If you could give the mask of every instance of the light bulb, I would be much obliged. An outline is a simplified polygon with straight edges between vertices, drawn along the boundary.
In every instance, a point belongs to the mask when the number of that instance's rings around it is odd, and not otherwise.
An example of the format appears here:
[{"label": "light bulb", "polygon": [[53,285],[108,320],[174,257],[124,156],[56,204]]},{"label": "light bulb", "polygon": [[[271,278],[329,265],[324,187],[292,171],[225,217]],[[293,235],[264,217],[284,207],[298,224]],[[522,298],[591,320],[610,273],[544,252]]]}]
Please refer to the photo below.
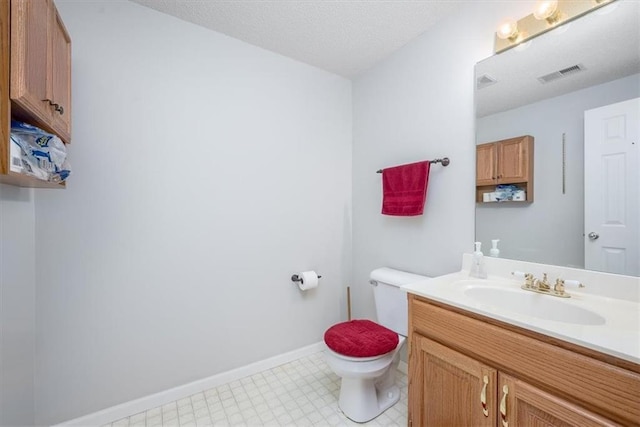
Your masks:
[{"label": "light bulb", "polygon": [[497,34],[498,38],[503,39],[514,39],[518,34],[518,29],[516,20],[512,18],[507,18],[500,24],[497,30]]},{"label": "light bulb", "polygon": [[558,4],[558,0],[539,0],[536,4],[533,14],[536,19],[541,20],[547,20],[553,17],[557,10]]}]

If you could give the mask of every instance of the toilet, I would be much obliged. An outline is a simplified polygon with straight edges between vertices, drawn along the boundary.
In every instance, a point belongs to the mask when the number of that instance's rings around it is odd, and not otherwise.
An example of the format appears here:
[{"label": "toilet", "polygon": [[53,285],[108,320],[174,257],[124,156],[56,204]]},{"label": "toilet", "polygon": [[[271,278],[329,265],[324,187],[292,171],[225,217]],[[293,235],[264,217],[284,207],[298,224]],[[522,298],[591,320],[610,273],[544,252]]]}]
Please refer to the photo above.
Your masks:
[{"label": "toilet", "polygon": [[362,423],[373,419],[398,402],[400,398],[400,390],[395,384],[395,373],[400,360],[400,351],[404,345],[408,332],[408,306],[406,292],[401,290],[400,286],[427,279],[427,277],[384,267],[371,272],[370,279],[373,289],[378,322],[362,319],[339,323],[330,327],[324,334],[326,361],[330,367],[341,379],[339,407],[348,418],[356,422]]}]

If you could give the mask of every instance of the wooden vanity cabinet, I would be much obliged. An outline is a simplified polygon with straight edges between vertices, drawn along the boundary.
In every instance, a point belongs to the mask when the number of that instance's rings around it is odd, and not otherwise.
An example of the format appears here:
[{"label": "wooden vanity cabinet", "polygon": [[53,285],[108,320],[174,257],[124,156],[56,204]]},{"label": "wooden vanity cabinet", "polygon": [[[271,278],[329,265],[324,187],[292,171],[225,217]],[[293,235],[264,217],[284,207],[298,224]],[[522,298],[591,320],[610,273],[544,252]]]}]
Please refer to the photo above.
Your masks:
[{"label": "wooden vanity cabinet", "polygon": [[409,426],[576,426],[638,425],[640,421],[640,366],[635,364],[491,319],[470,313],[413,295],[409,295]]},{"label": "wooden vanity cabinet", "polygon": [[[419,401],[412,412],[411,420],[415,426],[495,426],[497,421],[495,409],[496,401],[495,385],[497,380],[497,371],[493,368],[420,335],[415,335],[412,348],[414,352],[410,376],[412,387],[422,391]],[[467,411],[460,411],[459,408],[471,408]]]},{"label": "wooden vanity cabinet", "polygon": [[0,0],[0,182],[21,186],[38,187],[63,188],[63,185],[43,181],[10,170],[10,119],[20,120],[57,135],[67,144],[71,139],[71,40],[60,17],[53,0]]},{"label": "wooden vanity cabinet", "polygon": [[553,395],[522,381],[500,372],[498,383],[498,393],[497,398],[499,399],[498,414],[501,424],[503,420],[507,421],[509,426],[513,427],[542,426],[565,427],[578,426],[582,427],[611,426],[617,424],[579,406]]},{"label": "wooden vanity cabinet", "polygon": [[526,191],[526,202],[533,202],[533,137],[529,136],[520,137],[503,140],[476,146],[476,202],[483,202],[483,193],[494,191],[497,184],[514,184]]}]

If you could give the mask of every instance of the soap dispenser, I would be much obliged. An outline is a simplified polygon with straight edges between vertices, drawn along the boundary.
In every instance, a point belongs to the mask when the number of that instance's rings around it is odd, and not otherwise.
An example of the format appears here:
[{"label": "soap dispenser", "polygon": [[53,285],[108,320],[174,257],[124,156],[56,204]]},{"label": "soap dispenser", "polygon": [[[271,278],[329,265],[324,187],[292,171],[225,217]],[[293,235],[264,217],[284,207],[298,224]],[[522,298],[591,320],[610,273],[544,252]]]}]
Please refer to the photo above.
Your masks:
[{"label": "soap dispenser", "polygon": [[470,272],[470,276],[483,279],[487,278],[487,276],[484,265],[484,258],[483,254],[481,250],[481,242],[475,242],[475,250],[473,254],[473,258],[471,267]]},{"label": "soap dispenser", "polygon": [[490,250],[490,256],[493,257],[499,257],[500,251],[497,246],[498,246],[499,239],[495,239],[491,240],[492,244],[492,248]]}]

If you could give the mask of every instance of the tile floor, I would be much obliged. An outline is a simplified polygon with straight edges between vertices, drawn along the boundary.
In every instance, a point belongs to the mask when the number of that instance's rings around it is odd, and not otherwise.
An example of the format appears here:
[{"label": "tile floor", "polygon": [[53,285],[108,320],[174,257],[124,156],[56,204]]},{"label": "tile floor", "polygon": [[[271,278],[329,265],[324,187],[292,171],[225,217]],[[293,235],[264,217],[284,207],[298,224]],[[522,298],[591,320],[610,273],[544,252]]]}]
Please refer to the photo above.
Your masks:
[{"label": "tile floor", "polygon": [[263,372],[191,396],[108,424],[109,427],[200,426],[352,426],[360,425],[375,426],[407,426],[407,375],[399,371],[395,379],[401,390],[401,400],[375,419],[365,424],[359,424],[350,420],[342,414],[337,403],[339,393],[340,379],[330,369],[325,361],[323,351]]}]

